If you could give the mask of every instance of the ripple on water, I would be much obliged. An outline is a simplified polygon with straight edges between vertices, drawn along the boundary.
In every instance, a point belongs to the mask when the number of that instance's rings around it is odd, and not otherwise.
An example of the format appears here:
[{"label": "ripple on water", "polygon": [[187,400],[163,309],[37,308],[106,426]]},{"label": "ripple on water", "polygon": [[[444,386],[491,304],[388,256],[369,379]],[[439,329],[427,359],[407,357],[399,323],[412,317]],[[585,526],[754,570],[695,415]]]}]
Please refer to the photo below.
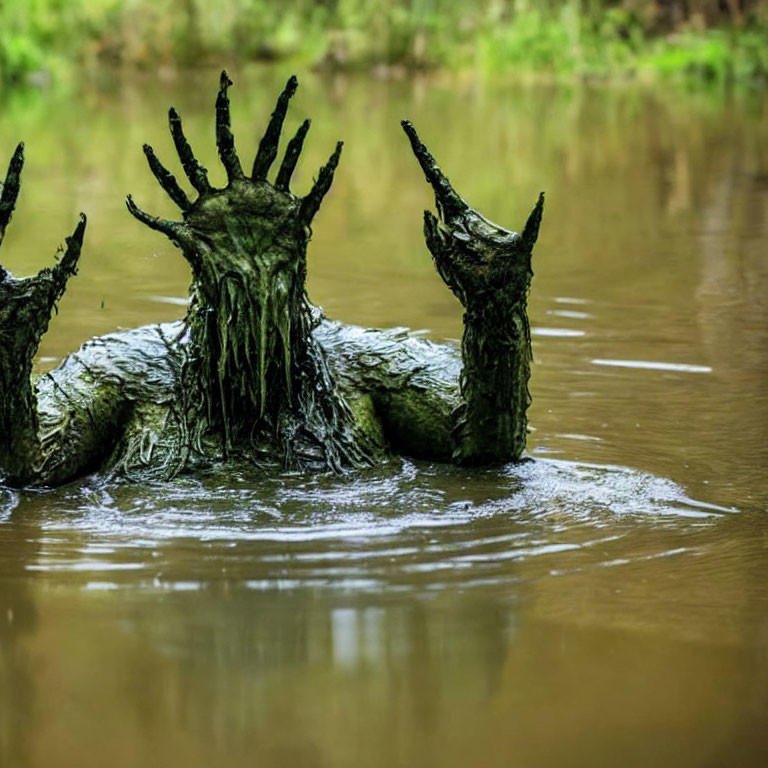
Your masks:
[{"label": "ripple on water", "polygon": [[155,486],[107,485],[93,480],[52,493],[21,495],[2,490],[0,510],[39,528],[37,556],[24,568],[60,580],[65,573],[78,585],[95,591],[128,588],[180,590],[202,589],[219,582],[254,590],[334,587],[350,591],[435,590],[501,584],[597,565],[613,566],[652,556],[680,553],[673,542],[657,551],[627,554],[624,538],[639,527],[700,525],[731,510],[691,500],[674,482],[632,469],[546,459],[539,459],[497,470],[473,470],[401,461],[386,468],[345,478],[288,474],[261,477],[257,483],[245,473],[212,474]]}]

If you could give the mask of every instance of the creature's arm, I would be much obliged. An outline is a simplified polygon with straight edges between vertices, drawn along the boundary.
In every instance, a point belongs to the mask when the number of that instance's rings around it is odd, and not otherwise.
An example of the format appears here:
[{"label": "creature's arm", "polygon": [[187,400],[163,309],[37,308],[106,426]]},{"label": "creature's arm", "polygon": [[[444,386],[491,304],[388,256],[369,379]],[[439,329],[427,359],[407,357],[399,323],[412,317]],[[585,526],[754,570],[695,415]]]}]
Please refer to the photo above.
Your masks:
[{"label": "creature's arm", "polygon": [[454,414],[454,460],[460,463],[480,464],[519,459],[525,450],[527,426],[526,411],[530,401],[528,389],[531,357],[530,331],[526,308],[531,276],[531,253],[537,238],[543,209],[543,194],[539,198],[520,236],[495,224],[470,207],[455,191],[409,122],[402,122],[414,152],[435,194],[439,220],[430,211],[425,211],[424,230],[427,244],[439,274],[464,306],[464,330],[462,338],[463,369],[460,375],[461,404]]}]

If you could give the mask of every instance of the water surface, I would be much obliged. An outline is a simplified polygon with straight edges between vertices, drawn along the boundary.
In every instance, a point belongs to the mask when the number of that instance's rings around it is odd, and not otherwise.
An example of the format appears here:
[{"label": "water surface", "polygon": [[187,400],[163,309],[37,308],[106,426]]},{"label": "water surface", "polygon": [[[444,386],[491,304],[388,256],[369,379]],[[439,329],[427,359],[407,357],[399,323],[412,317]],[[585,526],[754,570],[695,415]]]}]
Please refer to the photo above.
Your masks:
[{"label": "water surface", "polygon": [[[760,766],[768,763],[768,267],[768,106],[764,96],[666,93],[639,87],[564,89],[419,80],[326,79],[304,72],[287,127],[310,115],[314,122],[295,186],[305,189],[339,137],[346,141],[342,166],[313,230],[309,293],[332,317],[369,326],[407,325],[441,341],[461,335],[461,309],[435,273],[421,237],[421,210],[433,202],[397,121],[411,118],[463,196],[494,220],[519,229],[541,189],[547,190],[546,216],[535,258],[531,308],[535,354],[530,462],[500,470],[472,471],[396,459],[388,467],[349,478],[243,473],[186,478],[164,486],[115,486],[92,478],[52,493],[0,493],[0,766],[21,766],[583,766]],[[111,79],[64,92],[15,92],[1,97],[0,150],[8,156],[20,138],[28,144],[22,194],[0,258],[19,274],[44,266],[84,209],[90,222],[81,267],[42,346],[39,367],[50,367],[91,334],[181,316],[189,275],[177,251],[128,216],[124,194],[158,215],[175,215],[145,166],[140,144],[148,140],[170,165],[173,151],[164,123],[168,105],[178,106],[197,154],[220,180],[211,128],[216,72],[155,80]],[[287,71],[254,70],[233,74],[233,121],[240,152],[249,159]]]}]

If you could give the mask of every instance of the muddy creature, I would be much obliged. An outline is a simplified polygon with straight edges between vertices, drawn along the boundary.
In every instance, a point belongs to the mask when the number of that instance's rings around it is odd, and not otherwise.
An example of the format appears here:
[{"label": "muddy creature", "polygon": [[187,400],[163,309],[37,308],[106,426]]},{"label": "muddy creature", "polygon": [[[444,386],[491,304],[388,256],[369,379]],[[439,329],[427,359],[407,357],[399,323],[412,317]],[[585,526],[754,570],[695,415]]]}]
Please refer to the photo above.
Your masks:
[{"label": "muddy creature", "polygon": [[[126,206],[136,219],[170,239],[188,261],[192,274],[190,305],[183,320],[92,338],[51,372],[33,377],[33,359],[52,313],[77,267],[86,227],[84,215],[53,265],[32,277],[16,278],[0,266],[0,482],[13,486],[55,486],[95,471],[136,479],[161,479],[228,461],[256,466],[343,471],[382,462],[394,453],[466,464],[486,464],[519,460],[525,448],[531,351],[526,305],[531,276],[531,255],[540,225],[544,200],[541,195],[520,235],[492,223],[460,198],[408,121],[401,124],[435,196],[438,216],[424,212],[424,238],[440,275],[465,308],[461,349],[413,337],[401,330],[370,330],[331,321],[306,295],[307,250],[312,221],[332,183],[342,150],[341,141],[303,198],[289,188],[310,124],[307,119],[288,143],[273,182],[269,180],[289,102],[298,85],[293,76],[278,99],[250,170],[242,167],[230,128],[229,79],[223,72],[216,102],[216,144],[229,181],[221,190],[212,186],[186,139],[178,112],[169,111],[170,131],[184,171],[196,194],[193,200],[147,144],[143,148],[153,175],[181,211],[180,221],[163,220],[141,210],[129,195]],[[24,145],[18,145],[0,193],[0,245],[18,196]]]}]

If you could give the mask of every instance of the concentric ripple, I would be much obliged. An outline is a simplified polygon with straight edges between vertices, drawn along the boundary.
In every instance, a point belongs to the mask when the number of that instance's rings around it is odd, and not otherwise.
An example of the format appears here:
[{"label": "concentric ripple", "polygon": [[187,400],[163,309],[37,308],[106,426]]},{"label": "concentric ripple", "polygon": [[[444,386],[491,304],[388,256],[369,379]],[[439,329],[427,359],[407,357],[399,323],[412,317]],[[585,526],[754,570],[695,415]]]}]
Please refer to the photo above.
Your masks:
[{"label": "concentric ripple", "polygon": [[597,565],[614,565],[652,556],[685,553],[676,536],[670,536],[669,548],[637,548],[637,531],[662,526],[676,530],[700,527],[731,511],[692,500],[673,482],[626,468],[540,459],[498,470],[476,471],[403,461],[384,469],[347,478],[285,474],[254,479],[246,474],[216,474],[154,486],[109,485],[93,480],[54,493],[21,495],[4,490],[0,499],[5,519],[19,524],[35,545],[34,557],[24,564],[24,570],[91,589],[197,589],[220,583],[243,589],[339,588],[346,590],[436,590],[509,583]]}]

